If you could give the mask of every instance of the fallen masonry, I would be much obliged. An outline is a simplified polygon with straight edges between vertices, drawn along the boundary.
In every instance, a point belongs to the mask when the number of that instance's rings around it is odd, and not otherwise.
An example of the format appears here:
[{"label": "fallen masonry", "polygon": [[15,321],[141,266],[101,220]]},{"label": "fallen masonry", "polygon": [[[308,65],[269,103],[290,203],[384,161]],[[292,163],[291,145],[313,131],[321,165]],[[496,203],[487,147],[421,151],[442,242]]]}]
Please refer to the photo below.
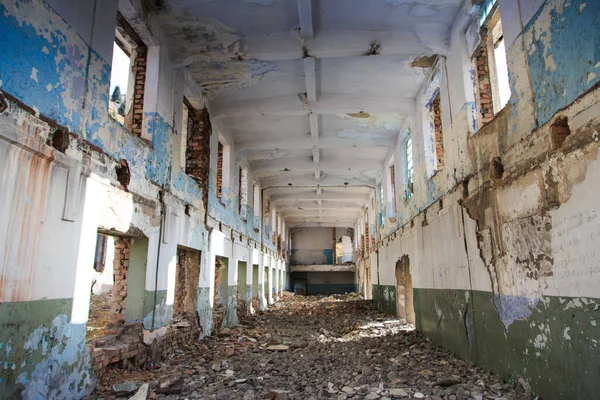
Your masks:
[{"label": "fallen masonry", "polygon": [[281,301],[254,316],[241,318],[239,325],[223,329],[214,337],[208,337],[201,341],[190,341],[175,350],[171,356],[148,370],[108,368],[91,398],[113,399],[117,398],[154,399],[378,399],[424,399],[441,400],[526,399],[531,398],[517,381],[508,383],[460,359],[425,338],[403,320],[378,312],[370,301],[361,300],[359,296],[303,297],[284,293]]}]

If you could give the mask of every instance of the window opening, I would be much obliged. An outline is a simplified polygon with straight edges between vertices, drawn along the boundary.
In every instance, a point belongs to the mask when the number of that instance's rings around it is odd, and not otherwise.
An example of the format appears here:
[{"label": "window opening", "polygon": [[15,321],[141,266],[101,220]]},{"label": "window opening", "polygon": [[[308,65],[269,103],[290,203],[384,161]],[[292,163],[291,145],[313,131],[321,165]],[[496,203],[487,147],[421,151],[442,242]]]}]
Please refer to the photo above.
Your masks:
[{"label": "window opening", "polygon": [[412,140],[410,134],[405,141],[406,163],[406,199],[410,199],[412,197],[413,193],[413,153]]},{"label": "window opening", "polygon": [[222,201],[223,187],[223,166],[224,146],[220,141],[218,144],[218,148],[217,171],[217,178],[216,195],[220,202]]}]

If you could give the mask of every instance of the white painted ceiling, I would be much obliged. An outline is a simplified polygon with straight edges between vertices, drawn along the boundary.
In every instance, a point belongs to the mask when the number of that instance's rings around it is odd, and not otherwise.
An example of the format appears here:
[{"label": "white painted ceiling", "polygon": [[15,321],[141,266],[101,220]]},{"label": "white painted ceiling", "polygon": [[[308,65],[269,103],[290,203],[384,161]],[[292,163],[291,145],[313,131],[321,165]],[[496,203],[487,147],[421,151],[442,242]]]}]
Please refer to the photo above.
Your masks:
[{"label": "white painted ceiling", "polygon": [[412,61],[422,55],[447,54],[449,31],[463,0],[168,0],[163,8],[156,11],[157,20],[166,32],[176,66],[187,68],[206,94],[213,121],[221,131],[235,140],[237,152],[248,160],[254,175],[269,192],[288,225],[353,226],[375,185],[375,178],[390,150],[394,148],[402,125],[406,117],[414,113],[414,100],[427,73],[426,69],[411,66]]}]

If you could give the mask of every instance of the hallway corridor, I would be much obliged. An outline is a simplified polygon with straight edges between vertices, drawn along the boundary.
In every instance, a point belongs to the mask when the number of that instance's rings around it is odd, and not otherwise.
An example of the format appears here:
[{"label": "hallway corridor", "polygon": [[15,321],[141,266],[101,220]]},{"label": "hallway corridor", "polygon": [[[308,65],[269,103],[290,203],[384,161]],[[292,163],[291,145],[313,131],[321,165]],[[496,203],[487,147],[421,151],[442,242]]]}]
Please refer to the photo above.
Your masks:
[{"label": "hallway corridor", "polygon": [[[108,383],[161,381],[152,393],[162,396],[184,384],[172,398],[423,398],[429,400],[480,400],[501,399],[586,400],[600,397],[600,9],[600,0],[0,0],[0,400],[77,400],[132,392],[121,386],[116,393]],[[353,293],[354,302],[317,301]],[[415,330],[407,331],[394,317],[407,321]]]},{"label": "hallway corridor", "polygon": [[150,383],[149,396],[159,399],[189,399],[250,400],[267,399],[290,400],[343,399],[424,399],[439,400],[494,399],[498,400],[529,399],[517,382],[505,383],[500,379],[459,359],[414,331],[414,327],[392,316],[378,312],[369,301],[359,300],[351,296],[292,297],[288,294],[265,312],[241,320],[241,325],[225,329],[204,343],[189,343],[176,350],[173,356],[148,371],[129,371],[115,368],[108,371],[94,395],[108,399],[116,393],[112,388],[114,384],[136,383],[130,387],[137,390],[145,383]]}]

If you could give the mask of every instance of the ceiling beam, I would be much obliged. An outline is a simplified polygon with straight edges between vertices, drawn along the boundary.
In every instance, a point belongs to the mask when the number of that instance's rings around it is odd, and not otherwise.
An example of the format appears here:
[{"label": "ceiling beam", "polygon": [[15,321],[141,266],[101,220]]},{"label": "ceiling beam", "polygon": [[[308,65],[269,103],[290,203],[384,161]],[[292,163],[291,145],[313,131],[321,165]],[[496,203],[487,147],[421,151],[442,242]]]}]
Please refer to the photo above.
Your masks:
[{"label": "ceiling beam", "polygon": [[345,195],[334,193],[323,193],[319,196],[313,189],[312,194],[294,193],[270,195],[271,202],[277,204],[281,202],[296,201],[312,201],[316,202],[317,200],[328,201],[352,201],[358,204],[363,204],[367,202],[369,198],[369,194],[348,193],[350,194]]},{"label": "ceiling beam", "polygon": [[[251,115],[261,115],[294,116],[311,114],[342,114],[364,112],[372,113],[385,112],[392,112],[404,115],[413,115],[416,109],[414,99],[401,97],[397,98],[354,96],[335,94],[320,94],[319,99],[306,105],[302,95],[284,96],[259,100],[236,102],[222,104],[222,103],[209,104],[213,122],[228,117],[239,117]],[[315,122],[311,121],[311,129]]]},{"label": "ceiling beam", "polygon": [[317,100],[316,79],[315,59],[311,57],[305,57],[304,60],[304,65],[305,77],[307,92],[306,90],[308,102],[314,102]]},{"label": "ceiling beam", "polygon": [[292,209],[284,210],[279,213],[286,218],[293,217],[313,217],[318,215],[322,217],[340,218],[356,219],[357,221],[360,216],[362,209],[339,209],[341,210],[330,208],[316,208],[318,209],[304,210],[296,210]]},{"label": "ceiling beam", "polygon": [[[301,171],[306,172],[310,172],[315,166],[327,173],[337,173],[341,174],[360,171],[367,171],[374,170],[378,172],[382,169],[383,163],[377,159],[345,159],[335,159],[333,158],[314,163],[309,158],[287,157],[282,158],[254,161],[250,163],[251,170],[258,176],[265,172],[288,174]],[[318,149],[314,149],[318,153]]]},{"label": "ceiling beam", "polygon": [[279,211],[288,210],[298,210],[303,211],[316,210],[321,208],[326,209],[359,211],[363,210],[363,206],[357,202],[345,201],[341,200],[337,201],[325,201],[320,207],[315,201],[311,201],[305,200],[306,201],[284,202],[286,203],[278,202],[277,204],[277,208]]},{"label": "ceiling beam", "polygon": [[304,41],[309,41],[313,39],[314,35],[313,31],[312,8],[312,0],[298,0],[298,10],[301,30],[300,33]]},{"label": "ceiling beam", "polygon": [[316,141],[319,137],[319,118],[317,114],[312,113],[309,116],[310,128],[311,134],[311,138]]},{"label": "ceiling beam", "polygon": [[286,222],[287,226],[291,228],[301,228],[322,227],[330,227],[335,226],[338,228],[354,228],[356,224],[356,221],[352,221],[347,221],[323,222],[308,221],[304,222],[305,221]]},{"label": "ceiling beam", "polygon": [[[378,55],[383,56],[406,56],[411,62],[413,58],[438,54],[447,56],[449,49],[445,32],[432,34],[429,43],[422,43],[417,35],[411,32],[397,32],[338,30],[321,30],[310,40],[304,35],[292,35],[288,32],[272,33],[264,35],[247,36],[241,39],[241,48],[243,52],[258,60],[270,61],[281,60],[299,60],[309,55],[320,59],[331,58],[345,58],[369,56],[372,44],[377,41],[380,49]],[[182,55],[174,54],[176,64],[185,66]],[[204,54],[198,54],[199,60]]]},{"label": "ceiling beam", "polygon": [[[309,140],[304,136],[296,136],[290,137],[279,137],[268,139],[259,139],[236,141],[236,151],[239,153],[245,151],[249,151],[270,150],[274,148],[281,150],[310,150],[314,149],[315,143]],[[372,148],[379,147],[391,149],[396,147],[396,136],[391,136],[388,138],[348,138],[332,136],[319,138],[319,150],[329,149],[364,148]]]},{"label": "ceiling beam", "polygon": [[362,175],[345,176],[343,175],[335,175],[331,174],[326,176],[319,181],[316,181],[313,174],[296,174],[290,175],[287,174],[283,175],[268,177],[260,179],[261,187],[266,188],[277,186],[289,186],[288,183],[292,183],[292,187],[314,187],[318,185],[322,187],[333,186],[337,187],[342,186],[364,186],[366,185],[373,188],[375,187],[375,179]]}]

